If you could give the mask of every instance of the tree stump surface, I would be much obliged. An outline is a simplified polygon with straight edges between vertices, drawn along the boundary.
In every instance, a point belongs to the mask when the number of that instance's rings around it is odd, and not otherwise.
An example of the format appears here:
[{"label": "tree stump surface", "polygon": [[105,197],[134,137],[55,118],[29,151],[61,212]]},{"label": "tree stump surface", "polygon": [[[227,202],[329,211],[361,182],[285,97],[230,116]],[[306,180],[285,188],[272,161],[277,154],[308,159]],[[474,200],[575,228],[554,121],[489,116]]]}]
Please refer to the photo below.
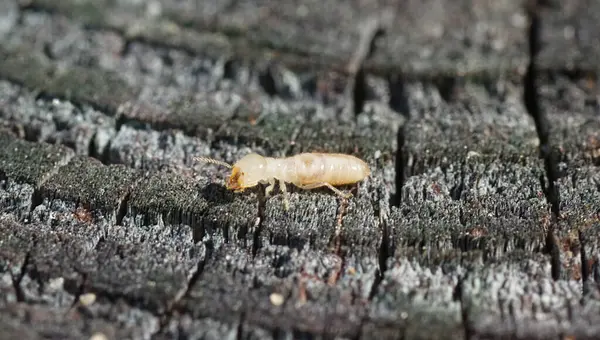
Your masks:
[{"label": "tree stump surface", "polygon": [[[0,3],[0,324],[0,339],[591,339],[600,337],[600,221],[600,126],[597,78],[600,2],[574,0],[528,6],[517,1],[180,1],[5,0]],[[358,185],[342,188],[355,196],[345,201],[327,189],[303,190],[288,185],[290,209],[286,211],[279,191],[265,198],[264,186],[236,194],[225,189],[228,169],[192,160],[199,155],[232,163],[252,151],[275,158],[305,152],[344,152],[368,161],[373,176]]]}]

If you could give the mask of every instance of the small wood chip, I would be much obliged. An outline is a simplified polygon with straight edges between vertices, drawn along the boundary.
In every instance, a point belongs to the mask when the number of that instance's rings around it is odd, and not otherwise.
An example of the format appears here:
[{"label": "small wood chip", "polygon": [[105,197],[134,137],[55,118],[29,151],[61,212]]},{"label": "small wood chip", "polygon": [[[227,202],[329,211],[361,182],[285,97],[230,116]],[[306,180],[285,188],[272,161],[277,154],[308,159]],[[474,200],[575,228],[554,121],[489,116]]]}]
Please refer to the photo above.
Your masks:
[{"label": "small wood chip", "polygon": [[93,293],[88,293],[80,295],[79,300],[80,303],[84,306],[88,306],[94,303],[96,299],[96,295]]},{"label": "small wood chip", "polygon": [[270,301],[273,305],[278,306],[282,305],[284,301],[284,298],[281,294],[277,293],[272,293],[270,296]]},{"label": "small wood chip", "polygon": [[104,334],[100,332],[96,332],[98,333],[94,333],[90,338],[90,340],[108,340],[108,337]]}]

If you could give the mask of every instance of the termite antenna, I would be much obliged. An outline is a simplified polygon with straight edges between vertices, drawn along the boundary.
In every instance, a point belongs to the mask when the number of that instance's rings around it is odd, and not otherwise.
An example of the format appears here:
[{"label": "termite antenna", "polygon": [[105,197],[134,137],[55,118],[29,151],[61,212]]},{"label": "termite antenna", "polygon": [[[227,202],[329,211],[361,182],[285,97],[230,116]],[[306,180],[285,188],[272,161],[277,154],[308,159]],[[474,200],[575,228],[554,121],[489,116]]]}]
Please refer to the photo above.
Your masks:
[{"label": "termite antenna", "polygon": [[232,165],[228,163],[210,158],[202,157],[194,157],[193,159],[197,161],[203,162],[210,163],[227,167],[228,168],[232,168]]}]

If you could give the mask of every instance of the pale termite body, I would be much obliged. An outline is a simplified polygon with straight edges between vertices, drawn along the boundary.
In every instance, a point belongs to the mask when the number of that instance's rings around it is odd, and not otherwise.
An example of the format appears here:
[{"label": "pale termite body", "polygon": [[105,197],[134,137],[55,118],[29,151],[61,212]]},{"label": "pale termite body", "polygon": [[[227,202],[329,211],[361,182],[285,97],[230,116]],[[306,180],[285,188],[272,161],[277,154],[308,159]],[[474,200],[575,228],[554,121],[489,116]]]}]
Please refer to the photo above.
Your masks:
[{"label": "pale termite body", "polygon": [[265,193],[267,197],[271,195],[277,180],[284,197],[285,208],[288,209],[287,192],[286,183],[290,183],[304,190],[327,187],[343,198],[351,198],[352,194],[343,192],[334,186],[353,184],[362,181],[371,174],[368,164],[355,156],[338,153],[303,153],[288,157],[280,158],[266,157],[253,153],[244,157],[232,165],[221,161],[202,157],[195,157],[195,160],[217,164],[231,168],[232,172],[226,184],[227,188],[237,193],[260,184],[268,184]]}]

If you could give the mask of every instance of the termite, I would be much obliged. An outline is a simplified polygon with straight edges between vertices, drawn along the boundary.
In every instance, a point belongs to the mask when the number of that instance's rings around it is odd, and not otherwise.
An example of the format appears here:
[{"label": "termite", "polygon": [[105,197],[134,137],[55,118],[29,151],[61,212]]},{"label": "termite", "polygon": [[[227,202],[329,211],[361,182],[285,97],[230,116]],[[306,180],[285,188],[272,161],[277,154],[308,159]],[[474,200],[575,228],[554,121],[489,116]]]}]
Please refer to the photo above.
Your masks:
[{"label": "termite", "polygon": [[240,192],[260,184],[268,184],[265,190],[265,196],[269,197],[274,188],[276,182],[278,180],[280,189],[284,196],[284,206],[287,211],[289,206],[286,183],[290,183],[305,190],[327,187],[342,198],[349,199],[353,194],[343,192],[334,186],[354,184],[363,180],[371,174],[368,164],[362,160],[352,155],[336,153],[303,153],[288,157],[281,158],[265,157],[255,153],[250,153],[232,165],[222,161],[204,157],[193,157],[197,161],[212,163],[230,168],[232,172],[226,184],[227,189]]}]

